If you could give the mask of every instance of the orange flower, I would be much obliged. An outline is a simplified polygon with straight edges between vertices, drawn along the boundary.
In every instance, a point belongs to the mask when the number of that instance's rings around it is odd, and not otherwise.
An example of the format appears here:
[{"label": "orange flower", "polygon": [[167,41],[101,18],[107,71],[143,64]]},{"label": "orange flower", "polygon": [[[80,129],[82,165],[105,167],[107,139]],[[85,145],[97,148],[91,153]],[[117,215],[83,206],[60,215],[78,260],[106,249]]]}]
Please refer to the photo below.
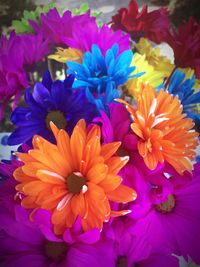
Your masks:
[{"label": "orange flower", "polygon": [[139,153],[144,159],[144,161],[148,168],[152,170],[156,168],[158,162],[163,163],[166,161],[174,167],[179,174],[183,174],[185,170],[192,172],[192,165],[191,160],[193,160],[195,155],[194,151],[198,144],[197,133],[192,129],[194,125],[191,119],[185,117],[186,115],[181,113],[183,109],[177,96],[174,97],[162,89],[157,95],[156,90],[149,85],[146,84],[142,84],[141,89],[141,94],[136,98],[137,106],[137,110],[123,100],[119,99],[117,101],[126,105],[126,107],[130,114],[133,121],[131,128],[135,134],[139,137],[138,148]]},{"label": "orange flower", "polygon": [[113,156],[119,147],[121,142],[115,142],[101,146],[100,141],[101,136],[99,126],[95,125],[87,130],[85,120],[80,120],[75,127],[70,138],[64,129],[59,130],[51,121],[50,125],[57,142],[56,146],[39,136],[34,136],[33,141],[33,148],[27,153],[18,153],[19,158],[24,162],[23,166],[18,168],[14,173],[15,179],[21,183],[15,188],[26,196],[22,201],[22,206],[26,208],[31,208],[35,209],[39,207],[52,211],[52,222],[54,226],[54,230],[56,234],[62,234],[66,228],[71,228],[78,215],[80,216],[82,226],[84,231],[94,228],[102,229],[104,221],[109,220],[110,216],[118,216],[126,214],[130,212],[126,210],[118,211],[111,211],[109,200],[116,202],[130,202],[136,198],[136,194],[134,190],[121,184],[122,178],[117,175],[119,171],[128,161],[128,157],[123,157]]}]

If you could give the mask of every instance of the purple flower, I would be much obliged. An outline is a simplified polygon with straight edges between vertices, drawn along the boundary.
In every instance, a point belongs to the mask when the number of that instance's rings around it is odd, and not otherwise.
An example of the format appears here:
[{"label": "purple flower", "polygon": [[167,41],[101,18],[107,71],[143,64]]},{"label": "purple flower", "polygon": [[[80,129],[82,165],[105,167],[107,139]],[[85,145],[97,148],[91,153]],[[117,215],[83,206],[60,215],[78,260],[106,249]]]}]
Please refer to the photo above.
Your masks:
[{"label": "purple flower", "polygon": [[[113,256],[115,260],[116,265],[117,267],[119,263],[119,266],[126,266],[131,267],[135,263],[137,263],[145,259],[150,255],[152,248],[146,241],[146,237],[144,235],[143,237],[135,235],[134,230],[134,221],[133,221],[129,218],[124,217],[122,218],[116,218],[111,225],[107,226],[106,226],[105,230],[106,234],[109,238],[113,240],[114,244],[114,254]],[[123,265],[123,263],[125,263],[128,265]]]},{"label": "purple flower", "polygon": [[39,35],[31,34],[26,34],[20,35],[21,46],[21,50],[23,50],[22,56],[24,65],[31,65],[40,61],[47,55],[49,54],[50,50],[49,40],[48,39],[43,37],[41,33],[37,34]]},{"label": "purple flower", "polygon": [[110,103],[112,104],[108,105],[109,109],[109,116],[108,116],[102,111],[100,112],[101,116],[94,119],[93,122],[102,124],[101,125],[102,135],[103,141],[104,143],[108,143],[116,141],[121,141],[122,143],[120,148],[118,149],[117,154],[120,156],[129,156],[134,152],[136,151],[137,147],[137,138],[134,134],[130,133],[129,129],[130,125],[130,121],[128,113],[125,107],[117,103]]},{"label": "purple flower", "polygon": [[67,77],[64,82],[59,80],[52,82],[49,72],[45,72],[42,83],[38,83],[37,82],[32,92],[31,88],[26,89],[25,94],[26,107],[17,107],[11,115],[11,120],[17,127],[15,131],[8,137],[8,144],[10,145],[23,143],[31,141],[33,135],[38,134],[51,141],[55,141],[49,126],[50,121],[52,121],[58,126],[56,127],[66,129],[70,134],[79,119],[84,118],[88,122],[94,118],[96,114],[96,110],[93,105],[88,102],[85,95],[85,90],[79,89],[74,92],[72,88],[74,77],[72,76]]},{"label": "purple flower", "polygon": [[84,52],[88,51],[92,51],[92,46],[93,44],[97,45],[100,49],[103,55],[105,56],[108,49],[112,49],[110,48],[116,43],[118,44],[119,50],[118,55],[119,55],[126,50],[130,50],[130,36],[127,34],[125,34],[120,30],[113,32],[111,28],[106,25],[103,25],[99,30],[98,26],[94,20],[89,22],[88,25],[83,27],[82,25],[78,24],[73,24],[73,28],[72,35],[71,37],[64,36],[63,39],[63,43],[69,46],[74,48],[79,49]]},{"label": "purple flower", "polygon": [[[112,250],[112,244],[109,240],[103,239],[92,245],[84,243],[78,242],[71,244],[64,242],[59,238],[55,237],[51,233],[45,232],[46,236],[45,237],[40,227],[29,220],[30,214],[19,205],[14,205],[8,209],[4,207],[0,207],[0,245],[1,249],[0,254],[0,260],[3,267],[14,267],[18,266],[23,267],[27,266],[34,267],[54,267],[58,266],[60,267],[64,266],[75,267],[85,267],[90,266],[99,267],[103,266],[110,267],[114,266],[111,258],[108,253]],[[44,212],[40,211],[40,215],[44,218],[49,215]],[[49,221],[47,217],[45,221]]]},{"label": "purple flower", "polygon": [[33,21],[30,21],[30,23],[33,28],[36,32],[41,32],[44,37],[54,44],[59,45],[63,44],[63,37],[71,37],[73,33],[74,27],[73,25],[75,25],[80,29],[86,27],[91,21],[95,22],[95,18],[94,17],[90,17],[90,13],[88,11],[86,14],[73,17],[72,16],[71,12],[68,10],[64,12],[62,16],[61,16],[56,8],[52,9],[51,9],[45,14],[41,14],[40,19],[40,25]]},{"label": "purple flower", "polygon": [[70,11],[65,11],[61,17],[56,9],[52,9],[46,14],[41,14],[40,20],[41,22],[41,26],[32,21],[31,25],[36,32],[42,32],[45,38],[48,38],[51,43],[58,45],[65,45],[69,46],[73,48],[80,49],[82,52],[91,51],[93,43],[99,46],[104,56],[109,48],[110,49],[116,42],[119,46],[119,54],[126,50],[130,49],[130,37],[128,34],[124,34],[121,30],[113,32],[111,28],[104,24],[101,29],[99,29],[95,18],[90,16],[90,11],[82,15],[78,15],[73,17]]},{"label": "purple flower", "polygon": [[23,68],[23,58],[21,48],[21,42],[20,37],[16,36],[15,32],[12,32],[9,39],[3,36],[0,39],[0,95],[0,121],[3,117],[4,109],[9,100],[14,96],[13,109],[18,101],[21,93],[24,88],[27,87],[28,83],[27,77],[25,72]]},{"label": "purple flower", "polygon": [[[135,229],[139,234],[141,228],[146,229],[146,235],[149,241],[155,249],[159,248],[164,243],[166,247],[172,253],[186,257],[189,255],[195,262],[200,263],[199,250],[198,245],[200,241],[199,225],[200,223],[200,177],[199,172],[200,168],[200,164],[196,163],[194,168],[192,181],[180,184],[180,180],[173,176],[168,178],[163,176],[163,180],[165,179],[165,183],[169,183],[172,185],[166,197],[161,198],[162,194],[159,194],[158,188],[154,189],[154,187],[150,188],[151,194],[150,198],[151,206],[149,213],[144,217],[138,220]],[[155,175],[155,179],[160,178]]]}]

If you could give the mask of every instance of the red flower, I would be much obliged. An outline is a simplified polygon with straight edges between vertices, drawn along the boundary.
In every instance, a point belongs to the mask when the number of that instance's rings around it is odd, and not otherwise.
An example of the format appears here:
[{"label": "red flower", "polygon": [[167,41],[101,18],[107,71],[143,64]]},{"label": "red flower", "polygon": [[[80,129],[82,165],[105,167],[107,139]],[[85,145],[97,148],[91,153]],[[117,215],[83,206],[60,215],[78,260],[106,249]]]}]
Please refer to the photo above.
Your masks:
[{"label": "red flower", "polygon": [[119,9],[117,14],[112,17],[112,26],[113,30],[121,29],[131,34],[132,39],[136,40],[141,37],[146,37],[155,42],[159,43],[165,40],[169,29],[169,23],[170,25],[168,14],[168,9],[162,8],[149,12],[148,13],[147,6],[144,6],[140,13],[138,10],[138,3],[134,0],[130,0],[128,8],[123,8]]},{"label": "red flower", "polygon": [[180,67],[185,68],[189,67],[195,70],[195,74],[198,79],[200,79],[200,23],[199,23],[192,17],[190,17],[189,21],[180,25],[177,31],[174,28],[171,34],[169,34],[168,41],[169,45],[173,48],[174,52],[175,63],[177,67]]}]

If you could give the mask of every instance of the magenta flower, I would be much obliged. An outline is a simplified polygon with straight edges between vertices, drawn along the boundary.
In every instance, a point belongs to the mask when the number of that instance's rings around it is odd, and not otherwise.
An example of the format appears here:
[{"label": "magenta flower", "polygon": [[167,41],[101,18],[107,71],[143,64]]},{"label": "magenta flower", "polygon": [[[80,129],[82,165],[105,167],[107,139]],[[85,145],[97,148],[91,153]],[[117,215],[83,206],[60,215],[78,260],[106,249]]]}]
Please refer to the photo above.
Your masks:
[{"label": "magenta flower", "polygon": [[129,218],[130,219],[124,218],[116,218],[111,225],[106,227],[105,230],[106,230],[106,234],[109,238],[113,240],[114,244],[114,253],[113,258],[114,256],[116,266],[126,266],[130,267],[139,262],[143,260],[148,258],[150,254],[152,249],[151,245],[147,242],[146,238],[143,234],[143,237],[135,235],[134,230],[134,222]]},{"label": "magenta flower", "polygon": [[119,54],[126,50],[130,49],[130,41],[129,35],[125,35],[121,30],[114,32],[107,25],[103,25],[101,29],[99,29],[95,18],[90,16],[90,11],[82,15],[78,15],[73,17],[70,11],[65,11],[61,17],[56,9],[52,9],[46,14],[41,14],[40,20],[41,22],[41,26],[32,21],[31,25],[36,32],[42,32],[42,35],[46,38],[52,43],[58,45],[62,45],[69,46],[73,48],[80,49],[82,52],[91,51],[92,44],[95,44],[99,46],[103,54],[116,43],[118,44],[119,48]]},{"label": "magenta flower", "polygon": [[26,34],[20,35],[21,46],[21,50],[23,50],[23,52],[21,56],[23,57],[23,64],[26,65],[31,65],[38,62],[43,60],[44,56],[48,55],[50,51],[49,39],[43,37],[41,33],[37,34],[39,35],[31,34]]},{"label": "magenta flower", "polygon": [[[157,191],[154,191],[154,197],[150,198],[152,204],[149,213],[141,219],[137,221],[135,230],[139,233],[141,228],[146,229],[146,235],[149,241],[155,249],[159,248],[163,244],[173,253],[177,255],[182,255],[185,257],[190,256],[195,262],[200,263],[199,249],[198,245],[200,241],[200,234],[199,230],[200,218],[200,177],[199,173],[200,167],[199,163],[195,165],[192,181],[180,185],[180,180],[173,177],[167,177],[172,186],[167,197],[161,198]],[[156,198],[156,194],[158,194],[158,198]],[[154,190],[153,186],[151,190]]]},{"label": "magenta flower", "polygon": [[[109,254],[112,249],[112,244],[110,240],[103,239],[95,244],[91,245],[79,242],[72,244],[67,243],[51,234],[51,232],[45,232],[46,236],[45,237],[42,231],[43,229],[29,220],[29,213],[19,205],[14,205],[8,208],[0,207],[0,248],[1,246],[0,256],[1,266],[10,267],[14,267],[18,266],[23,267],[27,266],[34,267],[57,267],[55,266],[63,267],[67,266],[72,267],[85,267],[90,266],[99,267],[104,266],[108,267],[113,266],[112,259]],[[40,211],[39,216],[48,223],[48,214],[44,211]]]},{"label": "magenta flower", "polygon": [[104,143],[108,143],[116,141],[121,141],[121,147],[118,149],[117,154],[121,156],[129,156],[136,151],[137,151],[137,139],[136,135],[132,134],[129,130],[130,125],[130,121],[128,113],[125,107],[117,103],[110,103],[112,104],[108,105],[110,114],[109,118],[103,111],[100,111],[101,117],[98,117],[94,119],[95,124],[96,123],[100,123],[101,125],[102,135],[103,141]]},{"label": "magenta flower", "polygon": [[[45,14],[42,13],[40,17],[40,25],[33,21],[30,21],[30,24],[36,32],[41,32],[43,36],[47,39],[52,43],[58,45],[62,44],[62,40],[63,36],[71,36],[72,34],[72,16],[70,11],[65,11],[61,17],[56,7],[55,9],[51,9]],[[81,19],[82,23],[86,22],[88,20],[93,20],[96,18],[90,18],[89,14],[88,13],[85,15],[77,16],[76,22],[78,23]]]},{"label": "magenta flower", "polygon": [[108,49],[109,49],[116,43],[118,44],[119,50],[118,55],[122,53],[123,51],[131,49],[130,48],[130,36],[127,34],[125,34],[120,30],[113,32],[111,28],[106,25],[103,25],[100,30],[99,28],[98,30],[98,26],[95,21],[90,21],[86,27],[83,27],[83,25],[74,23],[72,26],[73,29],[71,37],[64,36],[63,38],[63,42],[64,44],[74,48],[79,49],[84,52],[88,51],[92,51],[92,45],[95,44],[99,47],[104,56],[105,56],[106,53]]},{"label": "magenta flower", "polygon": [[7,39],[3,35],[0,39],[0,82],[0,121],[3,117],[4,109],[6,105],[13,96],[14,98],[13,107],[14,109],[18,101],[21,93],[24,88],[27,87],[28,83],[27,77],[25,72],[23,68],[23,58],[22,54],[20,37],[16,36],[14,32],[12,32],[9,39]]}]

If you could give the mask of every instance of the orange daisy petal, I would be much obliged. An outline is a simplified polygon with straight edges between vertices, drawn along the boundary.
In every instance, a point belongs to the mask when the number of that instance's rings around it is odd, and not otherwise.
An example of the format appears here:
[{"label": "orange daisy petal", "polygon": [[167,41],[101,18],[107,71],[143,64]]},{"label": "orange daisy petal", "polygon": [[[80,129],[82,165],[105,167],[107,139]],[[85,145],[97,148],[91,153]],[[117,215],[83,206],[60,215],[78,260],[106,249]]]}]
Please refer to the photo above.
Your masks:
[{"label": "orange daisy petal", "polygon": [[110,200],[116,202],[121,202],[126,203],[135,200],[137,196],[136,192],[132,189],[124,185],[120,185],[113,191],[106,194],[109,199]]},{"label": "orange daisy petal", "polygon": [[101,146],[101,137],[100,126],[94,125],[87,130],[85,120],[80,120],[75,127],[70,138],[63,129],[59,130],[55,125],[51,123],[51,127],[57,142],[56,144],[52,144],[39,136],[34,136],[33,141],[33,148],[27,153],[20,155],[24,162],[23,166],[18,168],[14,173],[15,179],[20,182],[15,188],[26,196],[22,201],[22,205],[26,208],[44,208],[48,210],[52,213],[52,221],[55,234],[62,235],[66,228],[71,228],[77,217],[80,216],[82,226],[84,231],[95,227],[101,230],[104,222],[108,220],[111,214],[108,191],[111,199],[117,198],[117,202],[132,201],[134,196],[129,197],[130,189],[133,195],[134,190],[121,186],[121,177],[117,175],[120,170],[128,161],[130,157],[124,157],[112,156],[121,144],[117,142]]}]

